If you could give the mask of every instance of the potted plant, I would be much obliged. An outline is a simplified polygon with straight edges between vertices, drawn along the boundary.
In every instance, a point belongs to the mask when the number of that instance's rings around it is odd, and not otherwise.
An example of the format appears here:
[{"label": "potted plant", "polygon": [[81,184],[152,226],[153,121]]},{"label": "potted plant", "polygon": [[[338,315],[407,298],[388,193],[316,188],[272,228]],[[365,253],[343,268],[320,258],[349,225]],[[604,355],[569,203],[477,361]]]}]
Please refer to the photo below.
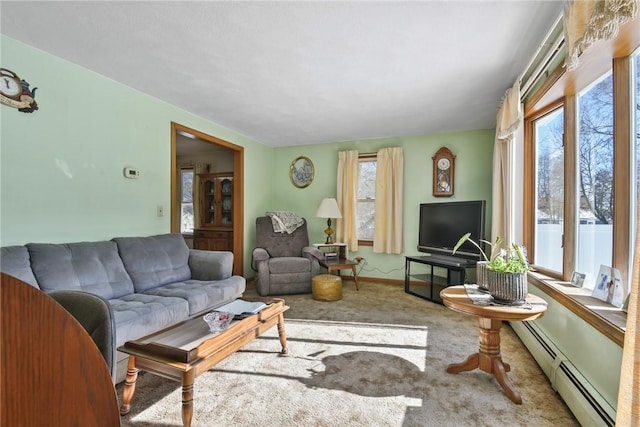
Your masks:
[{"label": "potted plant", "polygon": [[[531,270],[521,246],[514,243],[507,249],[501,247],[503,242],[501,238],[497,238],[495,245],[483,240],[480,241],[489,244],[492,248],[491,256],[489,259],[478,243],[470,239],[470,232],[460,238],[453,250],[454,254],[464,242],[468,241],[479,249],[484,261],[479,261],[477,266],[479,279],[493,297],[497,301],[510,304],[519,304],[525,301],[528,292],[526,276],[526,273]],[[485,283],[482,271],[486,267],[486,281]],[[480,285],[479,282],[478,287],[482,289]]]},{"label": "potted plant", "polygon": [[502,243],[502,239],[499,237],[496,239],[495,246],[490,242],[485,240],[479,240],[493,248],[488,258],[486,254],[481,246],[470,238],[471,233],[467,233],[461,237],[454,247],[452,253],[453,254],[467,241],[477,247],[483,259],[476,263],[476,279],[477,285],[480,290],[488,291],[488,287],[487,283],[488,279],[488,271],[487,267],[488,263],[499,255],[499,248]]}]

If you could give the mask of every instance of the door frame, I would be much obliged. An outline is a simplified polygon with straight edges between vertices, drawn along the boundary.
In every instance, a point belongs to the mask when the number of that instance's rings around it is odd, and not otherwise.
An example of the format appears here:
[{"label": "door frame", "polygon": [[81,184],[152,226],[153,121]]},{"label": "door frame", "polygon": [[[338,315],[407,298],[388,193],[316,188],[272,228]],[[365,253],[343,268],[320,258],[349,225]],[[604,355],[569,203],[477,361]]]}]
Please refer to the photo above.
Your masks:
[{"label": "door frame", "polygon": [[243,275],[244,267],[244,196],[243,192],[244,162],[244,147],[232,143],[180,124],[172,121],[171,126],[171,220],[171,233],[180,233],[179,223],[180,217],[179,213],[178,182],[177,155],[177,137],[179,132],[190,134],[204,141],[233,151],[234,166],[233,175],[233,249],[234,256],[233,274],[238,275]]}]

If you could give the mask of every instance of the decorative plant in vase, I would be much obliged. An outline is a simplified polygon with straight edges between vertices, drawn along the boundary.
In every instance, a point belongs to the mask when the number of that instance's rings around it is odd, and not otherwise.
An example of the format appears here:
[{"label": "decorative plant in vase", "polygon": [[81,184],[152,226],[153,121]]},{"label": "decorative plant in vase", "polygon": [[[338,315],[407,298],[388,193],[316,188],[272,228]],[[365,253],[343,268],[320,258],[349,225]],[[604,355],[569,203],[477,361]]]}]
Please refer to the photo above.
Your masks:
[{"label": "decorative plant in vase", "polygon": [[478,248],[484,260],[477,263],[478,287],[489,291],[496,301],[511,304],[520,304],[524,302],[528,293],[526,273],[531,270],[521,246],[514,243],[508,248],[501,248],[503,242],[501,238],[497,238],[494,245],[485,240],[479,240],[493,247],[489,258],[479,244],[470,239],[471,233],[467,233],[460,238],[453,250],[453,254],[467,241]]}]

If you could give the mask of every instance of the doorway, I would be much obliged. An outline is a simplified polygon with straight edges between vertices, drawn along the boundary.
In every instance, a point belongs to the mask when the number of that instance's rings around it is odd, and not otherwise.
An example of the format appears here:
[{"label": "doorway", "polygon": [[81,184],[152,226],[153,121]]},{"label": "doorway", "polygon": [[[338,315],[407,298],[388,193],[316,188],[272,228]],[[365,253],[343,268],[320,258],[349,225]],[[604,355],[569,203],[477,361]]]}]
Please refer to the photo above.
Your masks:
[{"label": "doorway", "polygon": [[[193,156],[216,156],[216,152],[226,162],[232,162],[228,165],[227,169],[232,170],[232,222],[233,226],[232,230],[232,249],[234,256],[233,274],[243,275],[244,234],[243,183],[244,147],[239,146],[232,143],[177,123],[171,122],[171,232],[177,233],[181,232],[182,211],[181,206],[181,188],[180,183],[181,171],[178,160],[188,152]],[[194,236],[185,234],[186,240]],[[217,168],[226,168],[217,164]]]}]

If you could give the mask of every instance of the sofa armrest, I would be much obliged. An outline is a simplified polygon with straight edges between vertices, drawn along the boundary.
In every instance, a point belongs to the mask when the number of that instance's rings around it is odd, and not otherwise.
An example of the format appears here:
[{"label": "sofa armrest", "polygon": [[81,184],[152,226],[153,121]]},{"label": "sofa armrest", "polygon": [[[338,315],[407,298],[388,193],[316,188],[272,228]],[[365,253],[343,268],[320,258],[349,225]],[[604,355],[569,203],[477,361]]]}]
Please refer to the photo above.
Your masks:
[{"label": "sofa armrest", "polygon": [[114,382],[116,378],[116,334],[115,319],[112,307],[106,300],[100,296],[82,291],[70,290],[51,291],[48,295],[52,298],[76,319],[89,335],[103,356],[108,368]]},{"label": "sofa armrest", "polygon": [[254,248],[253,252],[252,253],[252,259],[251,266],[254,271],[258,271],[259,269],[258,265],[261,261],[265,261],[271,258],[268,252],[263,248]]},{"label": "sofa armrest", "polygon": [[188,264],[192,275],[192,279],[197,280],[222,280],[231,277],[233,273],[233,265],[234,257],[232,252],[224,251],[210,251],[190,249]]},{"label": "sofa armrest", "polygon": [[304,247],[302,251],[304,257],[305,257],[313,261],[315,259],[319,261],[323,261],[324,260],[324,256],[323,252],[316,248],[312,246],[307,246],[309,247]]}]

